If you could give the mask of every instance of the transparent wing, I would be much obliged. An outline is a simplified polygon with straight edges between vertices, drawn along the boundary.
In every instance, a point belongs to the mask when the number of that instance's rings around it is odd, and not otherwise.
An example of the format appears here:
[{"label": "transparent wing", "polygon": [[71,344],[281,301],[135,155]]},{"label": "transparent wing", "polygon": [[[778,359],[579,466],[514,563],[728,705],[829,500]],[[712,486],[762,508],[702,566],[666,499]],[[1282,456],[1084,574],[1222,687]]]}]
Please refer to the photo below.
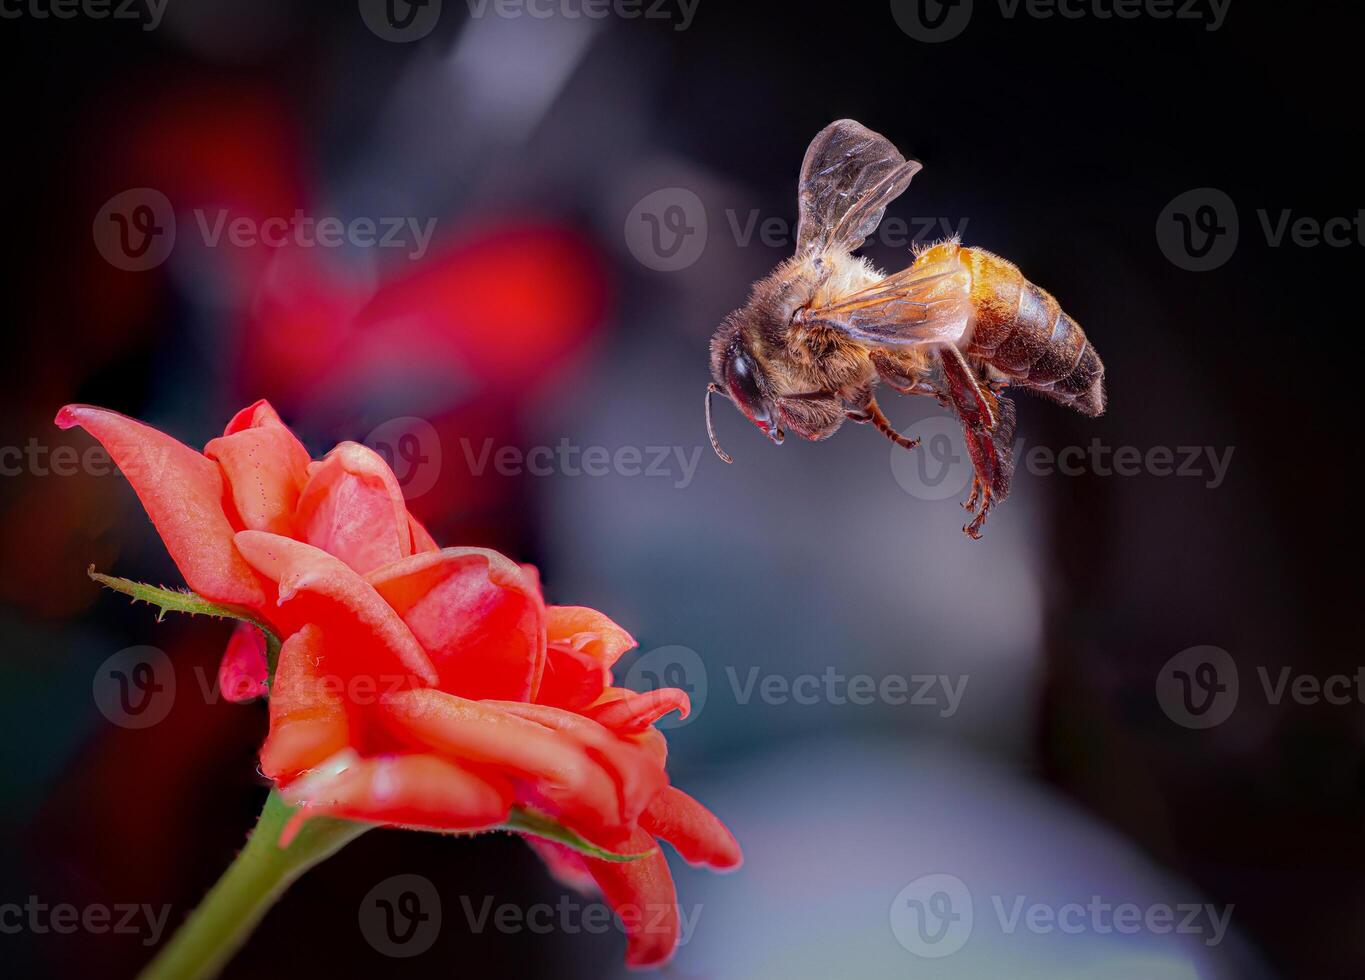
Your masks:
[{"label": "transparent wing", "polygon": [[851,252],[860,246],[879,224],[888,204],[903,192],[922,165],[905,159],[890,141],[853,120],[843,119],[830,124],[815,137],[805,154],[799,184],[800,218],[797,239],[797,253],[812,249],[838,248]]},{"label": "transparent wing", "polygon": [[970,291],[971,281],[969,272],[955,257],[924,266],[913,266],[864,289],[822,306],[812,307],[805,311],[804,321],[817,322],[842,331],[855,340],[878,346],[908,346],[939,343],[955,343],[963,336],[971,316]]}]

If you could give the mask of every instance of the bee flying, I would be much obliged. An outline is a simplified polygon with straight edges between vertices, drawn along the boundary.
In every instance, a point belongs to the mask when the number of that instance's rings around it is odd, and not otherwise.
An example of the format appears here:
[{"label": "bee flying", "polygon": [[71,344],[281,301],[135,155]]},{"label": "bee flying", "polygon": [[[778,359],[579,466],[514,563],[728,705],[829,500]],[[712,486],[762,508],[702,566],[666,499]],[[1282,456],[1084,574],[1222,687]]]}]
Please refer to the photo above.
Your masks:
[{"label": "bee flying", "polygon": [[777,445],[788,429],[809,440],[827,439],[847,420],[870,424],[899,446],[913,450],[920,440],[902,437],[878,407],[873,388],[880,382],[900,393],[933,397],[958,415],[974,470],[972,490],[964,506],[975,515],[962,530],[976,539],[991,509],[1007,497],[1013,465],[1014,406],[1001,392],[1017,385],[1093,417],[1105,410],[1104,367],[1082,330],[1050,294],[1028,281],[1013,263],[983,250],[948,241],[918,253],[912,266],[887,276],[853,253],[878,226],[888,204],[906,189],[921,165],[905,159],[887,139],[852,120],[839,120],[821,130],[808,148],[800,174],[797,253],[753,286],[748,302],[722,322],[711,341],[712,382],[706,392],[706,423],[713,448],[723,461],[731,462],[715,436],[710,403],[712,393],[726,396]]}]

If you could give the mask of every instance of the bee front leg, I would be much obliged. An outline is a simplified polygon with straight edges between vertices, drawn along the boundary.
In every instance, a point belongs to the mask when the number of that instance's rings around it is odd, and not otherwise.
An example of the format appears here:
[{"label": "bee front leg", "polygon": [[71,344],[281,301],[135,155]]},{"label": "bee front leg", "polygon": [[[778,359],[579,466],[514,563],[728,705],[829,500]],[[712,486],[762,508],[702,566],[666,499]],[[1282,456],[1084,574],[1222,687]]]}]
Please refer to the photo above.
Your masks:
[{"label": "bee front leg", "polygon": [[845,414],[848,419],[861,424],[871,422],[877,430],[897,445],[909,451],[919,447],[921,440],[917,437],[912,439],[903,436],[897,431],[878,406],[870,388],[858,394],[857,400],[845,404]]}]

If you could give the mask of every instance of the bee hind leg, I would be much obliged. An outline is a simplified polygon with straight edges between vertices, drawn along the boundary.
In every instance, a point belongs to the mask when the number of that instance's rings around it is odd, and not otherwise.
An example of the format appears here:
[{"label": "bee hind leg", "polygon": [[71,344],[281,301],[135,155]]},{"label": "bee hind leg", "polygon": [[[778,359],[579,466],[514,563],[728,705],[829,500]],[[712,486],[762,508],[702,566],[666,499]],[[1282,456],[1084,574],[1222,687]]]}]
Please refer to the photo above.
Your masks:
[{"label": "bee hind leg", "polygon": [[942,364],[945,396],[962,423],[965,443],[974,468],[973,488],[963,506],[975,516],[962,530],[974,539],[981,537],[981,530],[993,506],[1007,497],[1013,468],[1012,446],[1016,417],[1013,403],[981,386],[960,352],[954,347],[946,346],[938,352]]}]

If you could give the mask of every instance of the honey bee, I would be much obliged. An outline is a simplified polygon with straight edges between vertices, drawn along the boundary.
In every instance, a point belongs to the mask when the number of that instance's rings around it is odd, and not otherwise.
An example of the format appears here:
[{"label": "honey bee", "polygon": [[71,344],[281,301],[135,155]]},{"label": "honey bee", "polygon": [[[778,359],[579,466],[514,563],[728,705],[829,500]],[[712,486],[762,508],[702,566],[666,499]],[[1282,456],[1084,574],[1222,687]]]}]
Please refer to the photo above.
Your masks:
[{"label": "honey bee", "polygon": [[922,165],[905,159],[886,138],[847,118],[830,124],[809,144],[800,173],[797,252],[752,288],[747,304],[726,317],[713,336],[710,353],[713,381],[706,390],[706,422],[713,450],[727,463],[733,461],[717,442],[711,412],[711,394],[726,396],[777,445],[788,429],[809,440],[827,439],[847,420],[869,424],[907,451],[920,443],[896,431],[877,404],[873,390],[880,381],[899,393],[933,397],[959,417],[975,475],[965,508],[974,514],[963,531],[976,539],[991,509],[1007,497],[1013,466],[1014,407],[1002,391],[1017,385],[1090,416],[1102,414],[1106,401],[1103,364],[1082,330],[1049,293],[1026,280],[1016,265],[996,255],[949,240],[918,252],[910,267],[887,276],[853,253],[878,226],[888,204],[903,192]]}]

